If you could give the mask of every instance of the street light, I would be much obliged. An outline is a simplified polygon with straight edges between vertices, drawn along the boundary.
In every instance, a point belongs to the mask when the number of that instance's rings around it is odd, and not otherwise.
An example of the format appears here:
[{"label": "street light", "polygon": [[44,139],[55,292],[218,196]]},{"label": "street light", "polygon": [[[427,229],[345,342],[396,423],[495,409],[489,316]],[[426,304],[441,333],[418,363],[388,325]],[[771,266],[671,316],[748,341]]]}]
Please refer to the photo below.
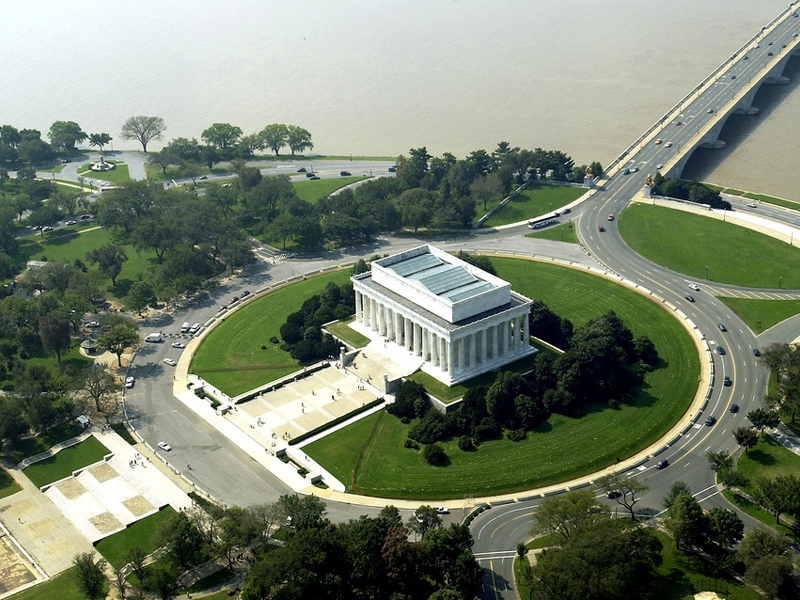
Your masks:
[{"label": "street light", "polygon": [[709,266],[706,266],[705,273],[705,279],[708,280],[708,276]]}]

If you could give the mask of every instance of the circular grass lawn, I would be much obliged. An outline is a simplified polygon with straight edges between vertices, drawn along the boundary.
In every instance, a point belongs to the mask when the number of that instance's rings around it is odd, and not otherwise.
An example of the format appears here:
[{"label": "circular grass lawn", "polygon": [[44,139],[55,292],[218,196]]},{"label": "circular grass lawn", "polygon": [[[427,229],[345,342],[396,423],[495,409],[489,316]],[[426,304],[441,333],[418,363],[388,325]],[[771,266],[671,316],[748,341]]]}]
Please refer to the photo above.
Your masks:
[{"label": "circular grass lawn", "polygon": [[800,289],[800,249],[759,232],[728,222],[658,206],[634,203],[624,210],[618,221],[619,231],[626,243],[636,252],[650,261],[690,277],[746,287]]},{"label": "circular grass lawn", "polygon": [[634,404],[615,410],[599,405],[579,419],[555,415],[523,441],[496,440],[484,443],[474,453],[459,450],[455,439],[442,443],[450,459],[450,465],[434,468],[425,462],[419,450],[405,449],[403,443],[410,427],[382,411],[304,447],[305,451],[344,484],[350,492],[392,498],[429,500],[508,493],[556,483],[594,472],[644,449],[668,431],[687,410],[696,391],[700,367],[696,350],[688,332],[661,306],[627,288],[585,272],[527,260],[491,257],[499,276],[511,283],[513,289],[531,298],[543,300],[558,314],[573,321],[576,327],[613,309],[636,336],[647,335],[655,344],[661,359],[659,368],[648,374]]}]

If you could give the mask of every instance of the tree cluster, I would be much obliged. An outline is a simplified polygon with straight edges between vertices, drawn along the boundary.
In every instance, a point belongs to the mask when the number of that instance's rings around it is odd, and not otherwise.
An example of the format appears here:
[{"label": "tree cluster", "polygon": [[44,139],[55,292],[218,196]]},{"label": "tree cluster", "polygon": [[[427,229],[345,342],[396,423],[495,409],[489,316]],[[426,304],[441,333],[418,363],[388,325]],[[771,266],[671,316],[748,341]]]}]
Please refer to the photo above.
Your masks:
[{"label": "tree cluster", "polygon": [[288,315],[286,322],[280,327],[280,335],[283,341],[283,349],[287,350],[295,359],[302,363],[308,363],[325,357],[338,355],[339,345],[330,334],[323,334],[322,327],[325,323],[345,318],[352,314],[355,308],[352,284],[348,282],[339,286],[330,281],[321,293],[313,296],[304,301],[300,309]]},{"label": "tree cluster", "polygon": [[502,372],[490,387],[477,386],[468,390],[457,409],[445,415],[432,408],[421,385],[411,380],[403,382],[397,392],[395,400],[386,410],[407,423],[418,418],[407,434],[412,441],[427,445],[457,437],[461,450],[471,450],[484,441],[499,437],[506,431],[506,436],[515,441],[523,439],[553,413],[577,416],[598,405],[617,406],[632,399],[648,365],[643,360],[657,361],[657,354],[649,339],[634,340],[633,335],[612,311],[580,327],[567,343],[567,349],[557,360],[543,354],[535,358],[533,374],[525,378],[513,372]]},{"label": "tree cluster", "polygon": [[680,179],[665,178],[660,172],[657,172],[653,180],[652,193],[656,195],[685,200],[695,203],[706,205],[716,209],[730,210],[731,204],[727,201],[722,199],[718,190],[714,190],[706,185],[696,181],[690,183]]},{"label": "tree cluster", "polygon": [[778,384],[778,391],[767,395],[764,400],[766,406],[771,409],[779,411],[787,415],[793,424],[800,407],[800,351],[795,345],[775,343],[762,350],[760,359],[766,367],[774,373]]},{"label": "tree cluster", "polygon": [[556,542],[537,555],[535,564],[531,567],[526,559],[522,561],[519,581],[530,590],[530,598],[604,600],[652,597],[655,590],[655,570],[661,563],[662,544],[651,529],[640,526],[633,521],[613,518],[606,507],[597,503],[591,491],[574,491],[564,495],[546,499],[535,513],[533,534],[557,533]]}]

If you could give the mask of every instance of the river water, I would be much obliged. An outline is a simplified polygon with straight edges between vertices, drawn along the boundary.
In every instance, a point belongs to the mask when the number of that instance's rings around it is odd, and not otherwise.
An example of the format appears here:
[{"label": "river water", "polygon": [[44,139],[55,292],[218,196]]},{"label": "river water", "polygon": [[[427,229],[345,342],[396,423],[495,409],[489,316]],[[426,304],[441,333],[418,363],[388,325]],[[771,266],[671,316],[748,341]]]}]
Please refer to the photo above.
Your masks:
[{"label": "river water", "polygon": [[[88,132],[110,132],[116,149],[136,147],[118,137],[125,118],[137,114],[162,116],[167,124],[166,141],[177,136],[196,137],[213,122],[231,122],[250,134],[274,122],[297,124],[311,131],[317,153],[394,156],[424,144],[433,155],[449,151],[461,158],[474,149],[492,150],[501,139],[519,147],[561,149],[583,164],[596,159],[605,165],[787,5],[781,0],[518,0],[360,0],[299,3],[273,0],[130,0],[102,3],[95,0],[35,0],[9,3],[0,20],[0,122],[47,131],[54,120],[75,120]],[[792,178],[795,168],[791,149],[800,135],[800,95],[792,85],[766,90],[753,103],[763,109],[760,116],[732,120],[721,136],[730,145],[724,150],[701,153],[687,168],[691,176],[731,186],[800,199]],[[800,68],[792,64],[794,80],[800,79]]]}]

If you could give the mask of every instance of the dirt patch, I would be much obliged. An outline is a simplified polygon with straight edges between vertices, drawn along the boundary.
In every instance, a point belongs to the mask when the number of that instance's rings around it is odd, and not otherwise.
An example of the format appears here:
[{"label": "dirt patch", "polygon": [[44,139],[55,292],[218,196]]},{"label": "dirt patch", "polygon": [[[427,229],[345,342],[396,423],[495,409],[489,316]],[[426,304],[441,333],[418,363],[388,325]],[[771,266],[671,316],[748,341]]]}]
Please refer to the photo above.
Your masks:
[{"label": "dirt patch", "polygon": [[32,566],[18,550],[15,544],[5,535],[0,534],[0,595],[13,590],[38,579],[37,575]]},{"label": "dirt patch", "polygon": [[107,511],[89,518],[89,521],[101,534],[106,535],[123,528],[123,526],[112,513]]},{"label": "dirt patch", "polygon": [[103,463],[88,470],[89,472],[98,482],[105,482],[120,476],[108,463]]},{"label": "dirt patch", "polygon": [[67,499],[72,500],[88,492],[81,482],[73,478],[60,483],[55,486]]},{"label": "dirt patch", "polygon": [[138,495],[123,501],[122,503],[134,516],[139,517],[156,509],[147,499],[140,495]]},{"label": "dirt patch", "polygon": [[33,522],[24,526],[26,533],[32,538],[36,539],[44,536],[49,535],[58,529],[55,521],[49,518],[44,518]]}]

